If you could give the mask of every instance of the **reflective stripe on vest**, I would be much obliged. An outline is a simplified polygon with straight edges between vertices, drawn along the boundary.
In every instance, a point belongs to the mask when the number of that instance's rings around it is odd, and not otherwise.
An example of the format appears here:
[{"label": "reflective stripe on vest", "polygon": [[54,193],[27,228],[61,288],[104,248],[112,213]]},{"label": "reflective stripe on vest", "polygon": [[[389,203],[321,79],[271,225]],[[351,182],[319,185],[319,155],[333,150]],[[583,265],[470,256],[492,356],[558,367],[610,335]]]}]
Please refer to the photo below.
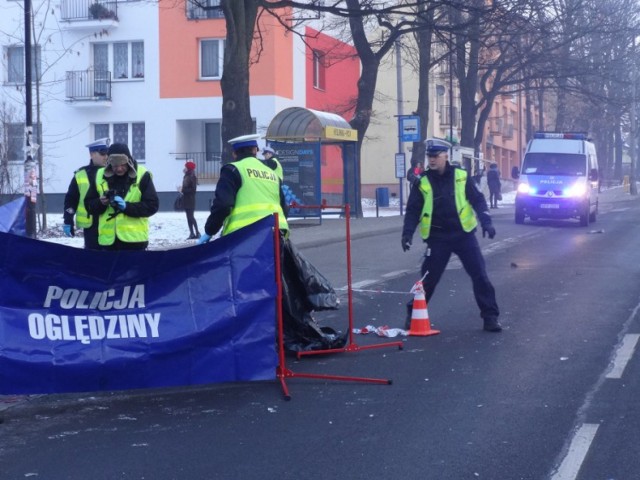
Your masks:
[{"label": "reflective stripe on vest", "polygon": [[283,182],[284,178],[283,168],[281,164],[278,160],[274,158],[273,160],[274,160],[276,164],[276,168],[275,172],[279,179]]},{"label": "reflective stripe on vest", "polygon": [[75,174],[75,178],[79,191],[79,199],[75,214],[76,226],[79,228],[89,228],[92,224],[92,218],[87,211],[84,203],[86,195],[90,185],[88,175],[86,169],[80,169]]},{"label": "reflective stripe on vest", "polygon": [[226,235],[257,221],[276,212],[279,216],[279,229],[288,231],[288,225],[283,211],[280,204],[280,183],[277,173],[268,167],[261,161],[253,157],[249,157],[233,163],[240,173],[242,184],[236,195],[235,204],[229,215],[225,220],[223,228],[222,235]]},{"label": "reflective stripe on vest", "polygon": [[[129,243],[148,242],[148,217],[130,217],[123,213],[120,213],[110,219],[111,214],[115,213],[115,209],[109,205],[104,213],[100,216],[98,230],[99,228],[98,242],[100,245],[107,246],[112,245],[115,241],[116,237],[123,242]],[[142,177],[147,171],[144,167],[138,166],[137,171],[136,182],[130,186],[125,198],[125,202],[140,202],[142,195],[139,187],[139,183]],[[96,185],[98,193],[102,196],[109,188],[107,183],[103,176],[105,168],[98,169],[96,177]]]},{"label": "reflective stripe on vest", "polygon": [[[472,206],[467,200],[465,191],[467,178],[467,174],[466,170],[455,168],[455,187],[454,185],[456,207],[462,228],[466,232],[472,231],[477,225],[477,221]],[[422,239],[427,240],[430,233],[433,208],[433,196],[432,187],[426,175],[421,177],[419,187],[424,199],[424,203],[420,220],[420,232]]]}]

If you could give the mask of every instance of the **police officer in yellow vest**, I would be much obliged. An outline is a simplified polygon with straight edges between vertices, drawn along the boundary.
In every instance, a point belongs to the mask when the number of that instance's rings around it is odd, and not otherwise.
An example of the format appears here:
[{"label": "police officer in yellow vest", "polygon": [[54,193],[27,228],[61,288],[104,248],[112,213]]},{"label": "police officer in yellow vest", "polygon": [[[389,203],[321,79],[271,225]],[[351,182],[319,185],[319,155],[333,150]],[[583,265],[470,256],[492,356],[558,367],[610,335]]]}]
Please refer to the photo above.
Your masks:
[{"label": "police officer in yellow vest", "polygon": [[148,247],[149,233],[148,218],[155,214],[159,207],[159,200],[150,172],[133,159],[126,144],[115,143],[109,147],[107,165],[96,173],[95,188],[89,191],[85,202],[87,209],[91,214],[99,217],[98,228],[98,241],[100,250],[144,250]]},{"label": "police officer in yellow vest", "polygon": [[234,138],[230,140],[234,162],[224,165],[221,169],[210,214],[206,222],[203,234],[197,243],[202,244],[208,242],[222,227],[222,235],[226,235],[244,227],[276,212],[279,216],[279,226],[281,231],[288,232],[288,226],[286,218],[288,208],[281,187],[281,180],[275,170],[257,158],[259,134],[253,134]]},{"label": "police officer in yellow vest", "polygon": [[[476,227],[479,219],[483,234],[493,240],[496,233],[489,214],[485,197],[465,170],[451,165],[448,160],[449,143],[438,139],[427,139],[426,144],[426,152],[428,163],[428,169],[420,175],[420,181],[412,186],[408,200],[402,234],[402,247],[404,251],[409,250],[415,230],[419,225],[420,235],[427,246],[421,270],[423,275],[428,272],[423,282],[425,297],[429,301],[447,265],[452,253],[458,256],[465,270],[471,277],[474,295],[484,322],[484,331],[497,332],[503,330],[498,320],[499,312],[494,289],[487,275],[484,260],[475,233]],[[408,305],[408,321],[410,321],[410,305]]]},{"label": "police officer in yellow vest", "polygon": [[264,159],[264,163],[274,170],[282,182],[284,177],[283,169],[279,160],[277,159],[275,150],[269,146],[265,146],[262,151]]},{"label": "police officer in yellow vest", "polygon": [[103,138],[86,145],[89,149],[90,163],[82,167],[75,172],[64,199],[63,230],[66,237],[74,237],[76,227],[83,229],[84,248],[89,249],[98,249],[98,222],[86,212],[84,201],[89,188],[95,185],[96,172],[106,164],[109,142],[109,138]]}]

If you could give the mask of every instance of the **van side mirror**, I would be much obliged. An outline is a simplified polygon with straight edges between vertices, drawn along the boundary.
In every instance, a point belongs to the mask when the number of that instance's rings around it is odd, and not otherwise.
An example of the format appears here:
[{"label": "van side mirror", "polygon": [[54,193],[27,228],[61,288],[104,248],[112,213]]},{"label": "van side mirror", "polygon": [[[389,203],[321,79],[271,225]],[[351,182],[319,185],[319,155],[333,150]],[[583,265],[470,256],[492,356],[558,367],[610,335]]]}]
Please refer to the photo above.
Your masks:
[{"label": "van side mirror", "polygon": [[511,172],[511,177],[514,179],[518,179],[520,175],[520,172],[518,166],[513,166]]},{"label": "van side mirror", "polygon": [[589,180],[592,181],[597,181],[599,177],[599,173],[597,168],[592,168],[589,172]]}]

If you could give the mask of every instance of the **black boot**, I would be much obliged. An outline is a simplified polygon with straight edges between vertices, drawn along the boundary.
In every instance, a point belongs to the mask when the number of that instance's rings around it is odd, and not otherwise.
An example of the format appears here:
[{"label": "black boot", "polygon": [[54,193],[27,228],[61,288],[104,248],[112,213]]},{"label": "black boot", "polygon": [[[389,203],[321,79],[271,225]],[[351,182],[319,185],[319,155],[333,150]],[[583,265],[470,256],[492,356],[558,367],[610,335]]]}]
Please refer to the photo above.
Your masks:
[{"label": "black boot", "polygon": [[499,332],[503,329],[501,325],[498,321],[498,317],[487,317],[485,318],[484,319],[484,323],[483,328],[485,331],[494,332]]}]

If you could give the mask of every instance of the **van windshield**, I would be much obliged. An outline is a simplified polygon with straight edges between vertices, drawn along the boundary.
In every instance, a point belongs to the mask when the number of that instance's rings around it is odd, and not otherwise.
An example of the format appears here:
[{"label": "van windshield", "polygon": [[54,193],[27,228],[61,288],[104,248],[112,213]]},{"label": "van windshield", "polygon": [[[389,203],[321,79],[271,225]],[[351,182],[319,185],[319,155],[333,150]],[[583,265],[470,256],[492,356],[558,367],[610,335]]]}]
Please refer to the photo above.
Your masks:
[{"label": "van windshield", "polygon": [[586,157],[582,154],[542,153],[529,153],[525,155],[523,169],[523,173],[529,175],[533,174],[548,175],[582,176],[586,174]]}]

